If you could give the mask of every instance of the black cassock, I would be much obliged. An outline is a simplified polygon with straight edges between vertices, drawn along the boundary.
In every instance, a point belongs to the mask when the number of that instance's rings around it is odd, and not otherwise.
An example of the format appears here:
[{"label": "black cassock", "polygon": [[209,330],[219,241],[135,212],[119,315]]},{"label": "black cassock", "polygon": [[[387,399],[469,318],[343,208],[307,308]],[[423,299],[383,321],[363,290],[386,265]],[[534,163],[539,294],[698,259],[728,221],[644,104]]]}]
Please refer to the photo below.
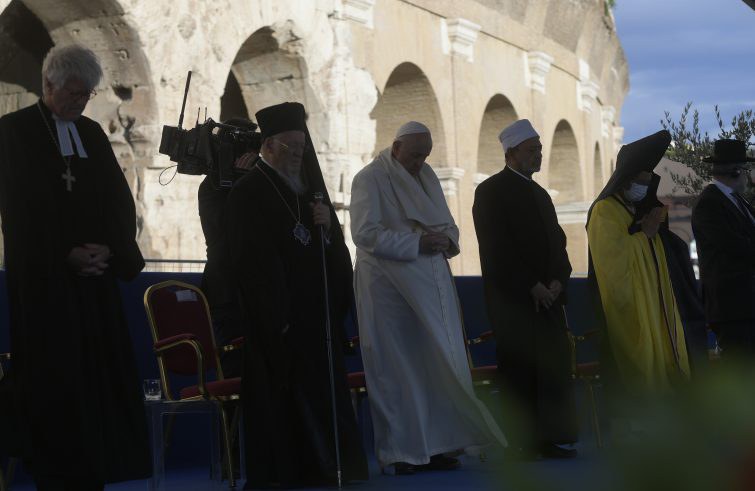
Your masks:
[{"label": "black cassock", "polygon": [[[319,236],[314,226],[311,209],[312,194],[310,190],[297,197],[273,168],[260,161],[254,169],[234,186],[229,199],[228,209],[231,256],[247,322],[242,393],[245,430],[248,488],[278,483],[284,486],[311,484],[335,477],[335,462],[328,363],[326,347],[323,279]],[[350,400],[343,357],[343,324],[352,292],[352,273],[350,256],[343,240],[335,214],[331,209],[332,227],[330,241],[326,249],[330,298],[340,448],[345,479],[367,479],[367,468],[360,437]],[[301,224],[311,232],[311,242],[306,246],[294,237],[295,216],[301,216]]]},{"label": "black cassock", "polygon": [[[75,177],[70,193],[62,176],[67,168],[58,150],[56,126],[47,107],[42,102],[0,118],[0,210],[4,235],[6,276],[9,296],[12,362],[9,378],[10,398],[1,402],[11,424],[0,437],[0,446],[9,446],[7,452],[24,457],[36,477],[106,483],[149,476],[149,453],[145,415],[130,335],[122,309],[118,279],[129,280],[136,276],[145,264],[135,241],[136,231],[135,206],[126,180],[100,124],[81,116],[75,124],[89,158],[72,157],[71,172]],[[72,247],[87,243],[106,244],[112,253],[107,272],[99,277],[78,277],[65,262]]]},{"label": "black cassock", "polygon": [[[577,441],[577,423],[571,371],[571,354],[563,308],[571,267],[566,251],[566,237],[558,223],[554,206],[547,192],[536,183],[516,174],[507,167],[485,181],[476,188],[473,215],[479,244],[483,279],[488,314],[496,338],[498,367],[509,390],[517,399],[519,413],[514,421],[503,422],[514,445],[526,448],[544,443],[571,443]],[[529,291],[538,281],[547,286],[552,279],[558,279],[565,289],[552,308],[536,312]]]}]

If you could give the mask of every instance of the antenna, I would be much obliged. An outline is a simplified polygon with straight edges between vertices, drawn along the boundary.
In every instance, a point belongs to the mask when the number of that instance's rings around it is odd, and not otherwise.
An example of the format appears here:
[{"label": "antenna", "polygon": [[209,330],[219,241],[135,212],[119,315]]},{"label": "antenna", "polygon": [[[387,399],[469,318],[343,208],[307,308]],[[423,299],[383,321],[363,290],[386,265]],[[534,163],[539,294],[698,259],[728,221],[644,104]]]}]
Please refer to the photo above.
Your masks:
[{"label": "antenna", "polygon": [[195,126],[198,126],[199,124],[199,118],[201,113],[201,109],[202,108],[198,107],[198,112],[195,124]]},{"label": "antenna", "polygon": [[204,121],[206,124],[207,120],[207,106],[205,106],[204,111]]},{"label": "antenna", "polygon": [[186,82],[185,89],[182,106],[179,118],[178,129],[182,129],[182,126],[184,117],[184,113],[191,79],[192,72],[191,69],[188,73]]}]

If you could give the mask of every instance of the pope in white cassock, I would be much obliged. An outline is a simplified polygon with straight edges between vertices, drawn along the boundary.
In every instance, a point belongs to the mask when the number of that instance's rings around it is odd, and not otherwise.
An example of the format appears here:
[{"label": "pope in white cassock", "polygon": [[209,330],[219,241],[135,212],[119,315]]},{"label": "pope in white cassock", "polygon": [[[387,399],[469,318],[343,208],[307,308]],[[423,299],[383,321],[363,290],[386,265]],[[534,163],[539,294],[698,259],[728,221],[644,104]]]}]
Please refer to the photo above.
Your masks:
[{"label": "pope in white cassock", "polygon": [[457,297],[447,259],[459,253],[459,231],[449,210],[438,177],[425,161],[433,147],[429,129],[421,123],[410,122],[400,128],[391,147],[384,150],[353,179],[351,204],[351,232],[357,249],[354,279],[361,345],[375,436],[375,451],[381,467],[393,466],[396,474],[410,474],[417,470],[454,469],[460,462],[451,456],[459,452],[474,453],[482,446],[496,442],[506,446],[505,438],[487,410],[474,394]]}]

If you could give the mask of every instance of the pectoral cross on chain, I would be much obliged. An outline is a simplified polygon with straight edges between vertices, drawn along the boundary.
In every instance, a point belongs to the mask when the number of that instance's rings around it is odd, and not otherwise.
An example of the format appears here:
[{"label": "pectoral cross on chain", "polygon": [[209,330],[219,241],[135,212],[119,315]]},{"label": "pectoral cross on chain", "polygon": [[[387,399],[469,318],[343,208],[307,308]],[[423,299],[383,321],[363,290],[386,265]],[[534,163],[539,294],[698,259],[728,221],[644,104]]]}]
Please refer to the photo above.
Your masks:
[{"label": "pectoral cross on chain", "polygon": [[75,176],[72,175],[71,172],[70,166],[67,166],[66,171],[65,173],[61,174],[61,178],[66,181],[66,191],[71,192],[72,192],[72,185],[76,180]]}]

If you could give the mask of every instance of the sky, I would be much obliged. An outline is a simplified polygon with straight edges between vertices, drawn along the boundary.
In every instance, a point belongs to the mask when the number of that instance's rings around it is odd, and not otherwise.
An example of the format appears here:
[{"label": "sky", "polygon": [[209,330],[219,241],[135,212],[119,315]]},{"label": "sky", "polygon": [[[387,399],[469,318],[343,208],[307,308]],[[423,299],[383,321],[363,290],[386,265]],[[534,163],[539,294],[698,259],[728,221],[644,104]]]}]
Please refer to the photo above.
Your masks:
[{"label": "sky", "polygon": [[713,138],[719,132],[713,109],[718,103],[725,123],[741,110],[755,109],[755,11],[740,0],[618,0],[614,12],[618,35],[628,60],[630,77],[630,90],[624,101],[620,124],[625,127],[624,141],[629,142],[661,129],[660,123],[665,111],[670,111],[675,122],[678,118],[685,104],[690,100],[699,111],[702,131],[708,131]]}]

